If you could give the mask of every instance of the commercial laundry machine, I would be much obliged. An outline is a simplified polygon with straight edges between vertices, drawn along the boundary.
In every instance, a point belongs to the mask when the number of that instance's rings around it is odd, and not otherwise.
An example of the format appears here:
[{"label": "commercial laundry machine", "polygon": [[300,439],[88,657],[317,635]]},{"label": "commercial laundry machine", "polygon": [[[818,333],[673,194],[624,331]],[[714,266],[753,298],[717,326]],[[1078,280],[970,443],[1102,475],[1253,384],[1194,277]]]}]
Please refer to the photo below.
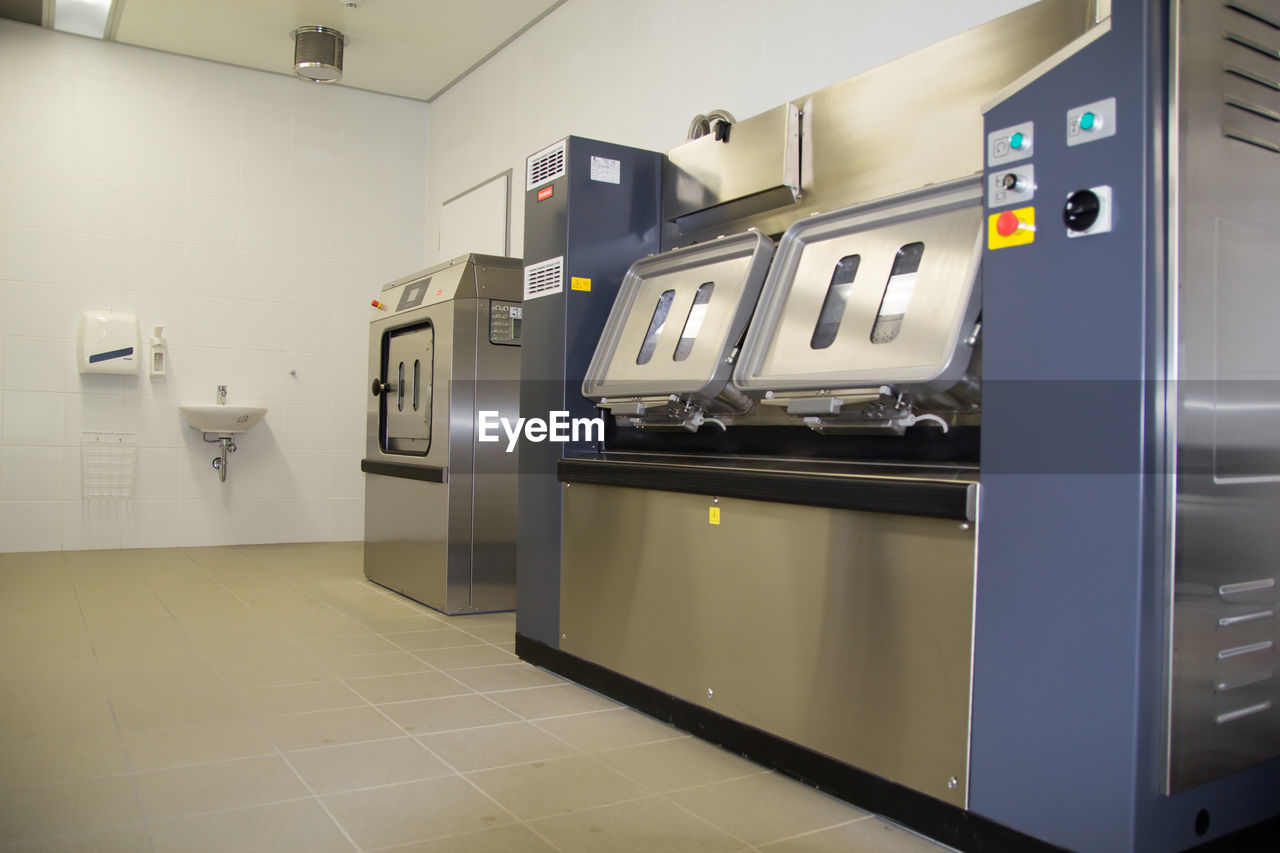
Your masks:
[{"label": "commercial laundry machine", "polygon": [[[518,654],[963,850],[1185,850],[1280,814],[1280,688],[1275,677],[1280,431],[1276,430],[1274,253],[1280,231],[1280,8],[1273,2],[1045,1],[740,122],[723,115],[664,156],[660,213],[636,208],[634,234],[661,233],[659,251],[634,253],[627,269],[591,291],[564,290],[550,312],[579,311],[603,289],[610,306],[590,357],[563,351],[562,377],[608,417],[605,441],[555,460],[560,525],[530,530],[556,556],[517,617]],[[526,197],[526,273],[563,245],[564,222],[538,200],[589,179],[590,163],[531,184]],[[616,240],[597,243],[591,260],[625,253]],[[564,281],[580,273],[564,256]]]},{"label": "commercial laundry machine", "polygon": [[448,614],[512,610],[515,606],[515,554],[518,452],[509,452],[503,442],[483,442],[478,422],[482,413],[495,420],[517,418],[522,322],[520,259],[468,254],[387,284],[371,303],[369,366],[373,375],[367,411],[366,453],[360,467],[366,474],[364,565],[367,579]]}]

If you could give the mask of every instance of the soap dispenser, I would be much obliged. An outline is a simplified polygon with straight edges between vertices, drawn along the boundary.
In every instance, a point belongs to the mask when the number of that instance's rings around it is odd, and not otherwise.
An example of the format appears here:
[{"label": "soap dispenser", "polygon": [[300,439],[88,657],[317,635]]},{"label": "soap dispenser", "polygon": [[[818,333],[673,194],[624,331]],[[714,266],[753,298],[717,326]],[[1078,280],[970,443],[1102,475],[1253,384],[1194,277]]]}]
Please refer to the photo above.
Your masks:
[{"label": "soap dispenser", "polygon": [[164,326],[155,326],[149,340],[149,369],[151,377],[162,377],[166,375],[167,363],[167,344],[163,334]]}]

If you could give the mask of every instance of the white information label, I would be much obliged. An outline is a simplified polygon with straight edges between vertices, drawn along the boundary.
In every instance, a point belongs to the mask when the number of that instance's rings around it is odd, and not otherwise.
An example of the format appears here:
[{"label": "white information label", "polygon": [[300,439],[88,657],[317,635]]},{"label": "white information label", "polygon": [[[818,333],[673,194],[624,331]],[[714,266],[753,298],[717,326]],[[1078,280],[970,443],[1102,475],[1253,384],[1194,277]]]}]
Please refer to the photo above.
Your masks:
[{"label": "white information label", "polygon": [[592,156],[590,162],[590,180],[615,184],[620,184],[621,164],[619,160]]}]

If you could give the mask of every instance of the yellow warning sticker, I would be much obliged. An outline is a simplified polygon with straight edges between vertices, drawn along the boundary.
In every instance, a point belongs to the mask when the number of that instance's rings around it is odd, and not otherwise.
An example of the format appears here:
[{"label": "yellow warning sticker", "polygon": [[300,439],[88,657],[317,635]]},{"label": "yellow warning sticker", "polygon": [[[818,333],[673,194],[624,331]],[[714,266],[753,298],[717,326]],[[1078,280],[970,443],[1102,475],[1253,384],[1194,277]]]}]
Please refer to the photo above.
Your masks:
[{"label": "yellow warning sticker", "polygon": [[591,278],[575,277],[571,277],[571,290],[580,291],[591,292]]},{"label": "yellow warning sticker", "polygon": [[714,525],[720,525],[720,507],[716,506],[709,507],[709,524]]}]

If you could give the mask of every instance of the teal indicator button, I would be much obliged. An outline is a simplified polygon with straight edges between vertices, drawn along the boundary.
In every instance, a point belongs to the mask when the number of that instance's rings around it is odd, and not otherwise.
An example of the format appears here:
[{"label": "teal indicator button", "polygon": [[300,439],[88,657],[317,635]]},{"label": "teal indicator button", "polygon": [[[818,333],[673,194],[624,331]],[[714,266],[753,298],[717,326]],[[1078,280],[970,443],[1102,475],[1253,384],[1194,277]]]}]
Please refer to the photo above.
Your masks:
[{"label": "teal indicator button", "polygon": [[1081,114],[1079,121],[1079,127],[1085,131],[1092,131],[1096,125],[1096,116],[1092,111]]},{"label": "teal indicator button", "polygon": [[1024,146],[1025,140],[1024,134],[1021,132],[1015,132],[1010,138],[1009,143],[1012,150],[1019,150]]}]

